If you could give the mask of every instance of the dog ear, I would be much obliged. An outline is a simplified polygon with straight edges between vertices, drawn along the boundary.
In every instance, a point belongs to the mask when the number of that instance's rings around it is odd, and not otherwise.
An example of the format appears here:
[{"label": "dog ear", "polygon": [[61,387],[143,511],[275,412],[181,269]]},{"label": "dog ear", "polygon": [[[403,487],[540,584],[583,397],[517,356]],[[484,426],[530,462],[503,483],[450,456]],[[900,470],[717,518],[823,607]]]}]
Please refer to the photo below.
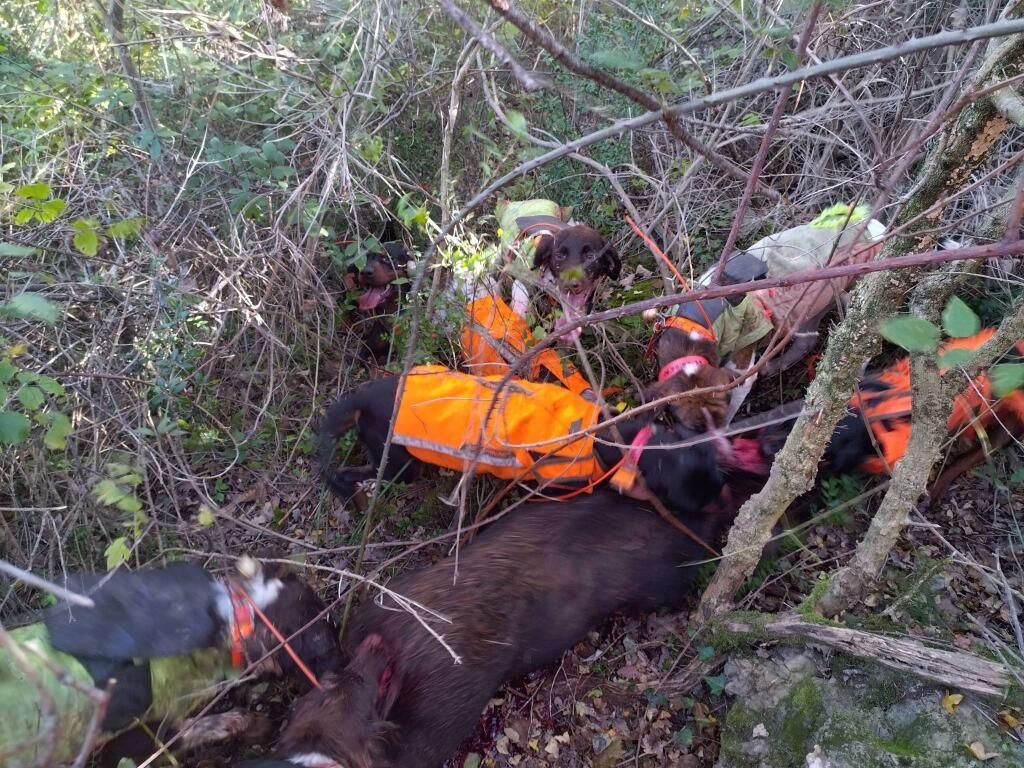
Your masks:
[{"label": "dog ear", "polygon": [[538,237],[535,241],[532,268],[536,270],[546,267],[550,270],[550,261],[552,254],[554,243],[554,239],[552,235],[545,234]]},{"label": "dog ear", "polygon": [[610,245],[606,244],[603,252],[601,256],[601,262],[603,267],[603,271],[611,280],[618,280],[620,276],[622,266],[621,259],[616,250]]},{"label": "dog ear", "polygon": [[407,267],[410,260],[410,256],[404,244],[400,242],[391,242],[382,244],[382,248],[389,258],[394,268],[399,269],[403,269]]}]

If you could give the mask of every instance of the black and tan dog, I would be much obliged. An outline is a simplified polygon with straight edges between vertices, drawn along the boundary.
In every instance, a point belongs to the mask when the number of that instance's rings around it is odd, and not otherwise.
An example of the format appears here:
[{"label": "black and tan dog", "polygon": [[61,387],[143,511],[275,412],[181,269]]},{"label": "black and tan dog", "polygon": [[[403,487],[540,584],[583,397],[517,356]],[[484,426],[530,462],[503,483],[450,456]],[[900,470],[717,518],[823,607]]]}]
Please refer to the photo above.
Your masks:
[{"label": "black and tan dog", "polygon": [[346,274],[346,287],[359,293],[353,320],[366,351],[376,360],[384,359],[390,349],[395,320],[399,313],[406,294],[411,256],[403,243],[392,242],[382,244],[366,252],[364,265],[360,270],[354,265],[350,266]]},{"label": "black and tan dog", "polygon": [[[414,367],[407,378],[386,463],[385,480],[416,479],[426,463],[464,472],[472,466],[476,472],[550,488],[573,489],[594,486],[608,479],[625,493],[641,499],[654,495],[675,513],[692,513],[717,496],[723,483],[721,466],[728,466],[728,447],[709,441],[686,447],[672,447],[695,435],[681,427],[664,428],[653,423],[651,413],[622,421],[617,426],[623,441],[631,446],[625,465],[611,427],[598,428],[602,415],[599,406],[557,385],[514,380],[499,393],[500,377],[476,377],[435,366]],[[382,460],[400,379],[392,376],[365,384],[331,405],[321,425],[319,436],[320,465],[324,481],[345,501],[355,496],[358,483],[374,478]],[[354,427],[372,461],[370,466],[338,469],[334,458],[337,439]]]}]

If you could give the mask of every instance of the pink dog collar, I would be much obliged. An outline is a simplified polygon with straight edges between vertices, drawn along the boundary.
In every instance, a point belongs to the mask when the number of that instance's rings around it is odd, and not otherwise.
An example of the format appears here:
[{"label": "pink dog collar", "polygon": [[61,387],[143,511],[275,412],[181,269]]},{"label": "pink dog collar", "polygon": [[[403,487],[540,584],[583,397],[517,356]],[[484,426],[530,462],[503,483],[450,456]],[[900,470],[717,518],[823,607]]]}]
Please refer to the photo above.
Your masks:
[{"label": "pink dog collar", "polygon": [[665,365],[660,371],[658,377],[659,382],[663,381],[683,371],[687,365],[707,366],[709,363],[705,357],[696,355],[691,355],[678,358]]}]

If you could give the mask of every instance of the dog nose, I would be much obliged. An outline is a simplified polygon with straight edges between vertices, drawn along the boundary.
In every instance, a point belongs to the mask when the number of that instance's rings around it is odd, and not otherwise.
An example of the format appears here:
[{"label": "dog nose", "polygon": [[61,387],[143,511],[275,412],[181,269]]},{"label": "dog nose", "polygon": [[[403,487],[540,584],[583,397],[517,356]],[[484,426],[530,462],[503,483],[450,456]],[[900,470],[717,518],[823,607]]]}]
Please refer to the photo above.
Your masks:
[{"label": "dog nose", "polygon": [[369,266],[364,267],[360,274],[364,277],[369,278],[374,277],[374,267],[367,265]]}]

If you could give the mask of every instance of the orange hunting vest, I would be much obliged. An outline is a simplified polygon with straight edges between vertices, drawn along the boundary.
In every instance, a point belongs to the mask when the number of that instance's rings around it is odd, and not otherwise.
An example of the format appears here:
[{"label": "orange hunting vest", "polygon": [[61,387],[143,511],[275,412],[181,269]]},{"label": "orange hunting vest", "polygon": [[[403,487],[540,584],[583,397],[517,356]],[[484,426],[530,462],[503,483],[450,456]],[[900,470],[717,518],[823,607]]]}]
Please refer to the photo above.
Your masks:
[{"label": "orange hunting vest", "polygon": [[[883,457],[874,454],[860,465],[864,471],[876,474],[886,474],[905,453],[911,430],[911,399],[909,358],[904,357],[869,378],[885,386],[882,392],[863,391],[859,397],[856,393],[850,400],[851,407],[862,412],[866,418]],[[993,403],[990,379],[984,371],[955,399],[952,412],[947,425],[948,434],[952,437],[962,435],[968,440],[976,430],[983,430],[1002,421],[1000,414],[1006,414],[1024,423],[1024,392],[1018,390]],[[994,329],[984,329],[972,337],[949,340],[940,351],[959,349],[976,350],[994,334]],[[1016,346],[1019,353],[1024,352],[1024,341]]]},{"label": "orange hunting vest", "polygon": [[[510,363],[525,353],[528,345],[533,343],[534,338],[525,320],[518,315],[500,297],[488,296],[471,301],[467,306],[468,319],[461,338],[465,366],[472,374],[480,376],[500,376],[507,373]],[[526,375],[531,380],[539,379],[542,369],[547,370],[571,392],[580,395],[591,389],[589,383],[575,368],[572,364],[562,358],[554,349],[547,348],[531,359],[530,368]]]},{"label": "orange hunting vest", "polygon": [[557,385],[512,380],[504,387],[491,411],[501,377],[479,377],[452,371],[442,366],[417,366],[410,371],[398,410],[393,439],[421,461],[463,472],[476,462],[476,470],[504,479],[516,479],[569,487],[599,479],[604,474],[594,454],[594,435],[570,436],[597,423],[599,407]]}]

